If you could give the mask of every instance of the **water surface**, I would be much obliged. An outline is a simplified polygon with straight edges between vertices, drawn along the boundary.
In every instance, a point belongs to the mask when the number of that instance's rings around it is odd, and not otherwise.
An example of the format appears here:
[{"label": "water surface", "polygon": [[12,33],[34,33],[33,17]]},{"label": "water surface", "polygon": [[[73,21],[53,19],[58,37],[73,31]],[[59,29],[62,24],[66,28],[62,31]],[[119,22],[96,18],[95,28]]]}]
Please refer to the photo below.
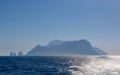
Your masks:
[{"label": "water surface", "polygon": [[26,57],[28,56],[25,56],[21,57],[0,57],[0,75],[120,75],[120,56],[34,56]]}]

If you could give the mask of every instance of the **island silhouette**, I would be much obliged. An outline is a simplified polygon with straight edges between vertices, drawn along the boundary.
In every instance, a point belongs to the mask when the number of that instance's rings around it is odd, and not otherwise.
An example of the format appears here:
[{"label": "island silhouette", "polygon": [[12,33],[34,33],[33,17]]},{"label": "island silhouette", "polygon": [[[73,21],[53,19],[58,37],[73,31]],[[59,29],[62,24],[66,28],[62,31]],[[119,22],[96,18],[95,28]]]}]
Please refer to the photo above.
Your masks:
[{"label": "island silhouette", "polygon": [[84,39],[81,40],[70,41],[66,41],[56,40],[51,41],[46,45],[44,46],[38,45],[31,50],[27,53],[27,56],[38,56],[45,55],[43,56],[47,55],[45,56],[52,55],[107,55],[107,53],[100,49],[96,47],[93,47],[90,42]]}]

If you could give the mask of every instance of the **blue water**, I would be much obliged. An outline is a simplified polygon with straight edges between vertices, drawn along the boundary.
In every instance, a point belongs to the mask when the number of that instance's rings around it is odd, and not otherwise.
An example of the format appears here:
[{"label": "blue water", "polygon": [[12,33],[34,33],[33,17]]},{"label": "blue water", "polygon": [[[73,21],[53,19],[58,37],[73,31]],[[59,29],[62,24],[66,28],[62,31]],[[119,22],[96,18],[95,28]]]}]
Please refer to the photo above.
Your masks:
[{"label": "blue water", "polygon": [[120,75],[120,57],[118,56],[111,56],[107,57],[103,56],[38,56],[28,57],[22,56],[24,57],[0,57],[0,75]]}]

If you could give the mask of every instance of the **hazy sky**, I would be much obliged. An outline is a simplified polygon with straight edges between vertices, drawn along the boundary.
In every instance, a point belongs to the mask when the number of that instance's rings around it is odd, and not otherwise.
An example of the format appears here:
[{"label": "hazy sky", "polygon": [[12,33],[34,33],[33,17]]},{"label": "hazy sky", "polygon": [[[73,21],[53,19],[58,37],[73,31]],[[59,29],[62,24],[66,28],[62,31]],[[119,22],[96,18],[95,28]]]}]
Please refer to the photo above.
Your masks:
[{"label": "hazy sky", "polygon": [[36,45],[38,44],[43,45],[47,44],[50,41],[55,39],[66,40],[75,40],[86,39],[91,42],[92,45],[100,48],[110,53],[116,54],[120,54],[120,0],[0,0],[0,55],[8,55],[10,51],[14,51],[17,52],[21,50],[26,53]]}]

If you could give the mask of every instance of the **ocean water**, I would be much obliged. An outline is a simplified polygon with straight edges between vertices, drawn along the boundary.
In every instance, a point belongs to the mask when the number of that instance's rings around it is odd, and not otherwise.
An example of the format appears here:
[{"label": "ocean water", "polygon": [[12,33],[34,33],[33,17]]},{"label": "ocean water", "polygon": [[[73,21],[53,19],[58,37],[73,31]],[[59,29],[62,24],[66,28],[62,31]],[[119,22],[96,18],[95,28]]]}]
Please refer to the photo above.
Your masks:
[{"label": "ocean water", "polygon": [[22,57],[0,57],[0,75],[120,75],[120,56],[37,56],[39,57],[35,56],[26,57],[28,56],[24,56]]}]

